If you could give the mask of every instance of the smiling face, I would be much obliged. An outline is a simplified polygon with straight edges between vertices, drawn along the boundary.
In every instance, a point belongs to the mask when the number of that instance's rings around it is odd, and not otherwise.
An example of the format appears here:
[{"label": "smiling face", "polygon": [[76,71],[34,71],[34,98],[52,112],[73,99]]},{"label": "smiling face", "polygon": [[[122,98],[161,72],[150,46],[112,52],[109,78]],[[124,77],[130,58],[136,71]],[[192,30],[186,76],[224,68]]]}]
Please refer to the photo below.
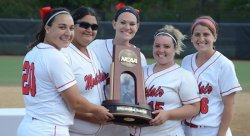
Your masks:
[{"label": "smiling face", "polygon": [[138,22],[137,24],[137,19],[135,15],[129,12],[124,12],[122,13],[121,13],[117,19],[117,21],[113,21],[112,23],[113,25],[113,27],[116,31],[116,35],[114,36],[118,39],[121,39],[126,41],[130,41],[135,35],[138,30],[139,26]]},{"label": "smiling face", "polygon": [[74,35],[74,25],[73,20],[71,16],[72,15],[66,14],[58,14],[54,19],[51,26],[46,25],[45,28],[46,32],[44,41],[49,44],[53,46],[59,50],[62,48],[66,48],[72,42]]},{"label": "smiling face", "polygon": [[[79,24],[76,24],[75,27],[75,36],[73,41],[74,45],[78,47],[78,48],[80,47],[84,47],[86,48],[91,41],[95,38],[97,34],[97,30],[92,30],[91,27],[87,28],[80,27]],[[97,24],[97,20],[95,16],[89,15],[87,15],[82,18],[76,21],[77,22],[85,22],[91,24]]]},{"label": "smiling face", "polygon": [[173,40],[169,37],[164,35],[158,35],[160,36],[156,36],[153,45],[153,56],[157,63],[158,64],[165,67],[169,67],[173,65],[175,62],[174,63],[174,58],[176,50],[174,46]]},{"label": "smiling face", "polygon": [[214,43],[216,40],[216,38],[209,29],[208,27],[200,25],[196,25],[193,31],[193,33],[191,39],[191,41],[193,44],[196,50],[200,53],[207,53],[212,52],[214,51],[213,46],[214,48]]}]

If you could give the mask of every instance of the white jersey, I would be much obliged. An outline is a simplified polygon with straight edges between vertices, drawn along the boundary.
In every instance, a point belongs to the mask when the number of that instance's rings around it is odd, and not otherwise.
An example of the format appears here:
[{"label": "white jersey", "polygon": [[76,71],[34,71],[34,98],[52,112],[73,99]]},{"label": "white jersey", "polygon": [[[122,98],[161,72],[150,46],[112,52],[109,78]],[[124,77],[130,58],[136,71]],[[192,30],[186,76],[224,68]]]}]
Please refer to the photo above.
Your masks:
[{"label": "white jersey", "polygon": [[68,60],[65,58],[64,54],[54,47],[47,44],[41,43],[31,49],[27,54],[24,59],[23,69],[22,73],[23,83],[23,93],[25,104],[26,112],[27,116],[35,118],[42,121],[58,125],[64,126],[72,125],[73,123],[74,112],[69,108],[60,94],[63,91],[76,84],[75,78],[70,68]]},{"label": "white jersey", "polygon": [[[100,64],[95,55],[92,51],[88,49],[87,52],[88,50],[89,57],[88,57],[72,44],[70,44],[69,47],[62,49],[62,50],[68,59],[72,70],[75,76],[77,83],[77,85],[80,91],[82,96],[83,96],[90,102],[97,105],[101,105],[101,104],[104,99],[103,89],[104,85],[103,81],[107,78],[105,73],[102,70]],[[101,124],[92,123],[87,121],[80,120],[75,118],[74,121],[74,125],[70,126],[70,132],[81,134],[96,134],[101,127],[102,127]]]},{"label": "white jersey", "polygon": [[[145,87],[147,100],[147,104],[153,108],[151,109],[158,110],[162,109],[167,111],[181,107],[186,104],[191,104],[200,101],[200,98],[196,81],[193,75],[188,71],[182,68],[177,64],[174,65],[162,71],[156,73],[152,72],[155,66],[155,63],[145,67],[144,69]],[[168,120],[162,124],[158,126],[142,127],[140,131],[138,128],[134,135],[149,136],[159,136],[163,135],[174,136],[178,135],[179,136],[184,136],[184,132],[181,124],[181,120]]]},{"label": "white jersey", "polygon": [[[107,83],[105,93],[106,91],[106,97],[108,97],[109,84],[110,70],[111,70],[110,67],[112,62],[113,50],[113,42],[112,44],[113,39],[108,39],[104,40],[98,39],[90,43],[90,45],[86,48],[88,48],[94,51],[104,71],[104,72],[108,74]],[[105,125],[100,134],[102,136],[113,136],[111,135],[127,136],[129,135],[129,131],[128,127],[119,125],[109,124],[110,125]],[[141,58],[141,62],[142,66],[145,66],[147,64],[145,56],[141,53],[140,54]]]},{"label": "white jersey", "polygon": [[186,120],[196,125],[201,126],[218,127],[221,121],[221,117],[224,107],[222,97],[238,91],[242,90],[237,78],[236,75],[233,63],[223,55],[220,52],[216,51],[212,57],[205,63],[201,67],[197,67],[196,62],[196,57],[197,53],[192,54],[185,57],[182,62],[182,67],[192,72],[195,76],[199,88],[199,92],[201,96],[201,109],[200,114],[194,117]]}]

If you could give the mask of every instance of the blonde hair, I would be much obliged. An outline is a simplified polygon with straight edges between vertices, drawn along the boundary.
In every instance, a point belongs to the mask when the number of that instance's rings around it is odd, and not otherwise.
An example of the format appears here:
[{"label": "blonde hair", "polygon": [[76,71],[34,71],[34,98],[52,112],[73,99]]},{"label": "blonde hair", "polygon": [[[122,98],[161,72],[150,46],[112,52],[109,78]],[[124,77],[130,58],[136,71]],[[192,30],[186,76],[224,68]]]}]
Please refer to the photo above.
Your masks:
[{"label": "blonde hair", "polygon": [[162,28],[157,30],[154,36],[155,37],[162,35],[169,36],[171,38],[172,38],[174,45],[174,46],[176,50],[176,54],[178,54],[179,55],[183,50],[184,52],[183,48],[185,47],[185,44],[183,42],[184,39],[186,39],[186,35],[183,34],[177,29],[173,26],[171,25],[166,25]]}]

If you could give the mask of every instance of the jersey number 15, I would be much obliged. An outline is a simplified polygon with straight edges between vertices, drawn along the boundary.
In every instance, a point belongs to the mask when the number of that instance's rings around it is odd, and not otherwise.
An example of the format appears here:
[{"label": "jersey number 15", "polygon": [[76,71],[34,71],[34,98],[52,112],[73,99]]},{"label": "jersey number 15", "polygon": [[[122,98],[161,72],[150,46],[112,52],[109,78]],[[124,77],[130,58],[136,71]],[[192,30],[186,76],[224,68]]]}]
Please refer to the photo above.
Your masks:
[{"label": "jersey number 15", "polygon": [[31,63],[31,64],[27,61],[25,61],[23,65],[22,72],[23,70],[22,79],[22,91],[23,95],[27,95],[32,94],[30,95],[34,97],[36,94],[36,85],[35,80],[34,69],[35,71],[34,63]]}]

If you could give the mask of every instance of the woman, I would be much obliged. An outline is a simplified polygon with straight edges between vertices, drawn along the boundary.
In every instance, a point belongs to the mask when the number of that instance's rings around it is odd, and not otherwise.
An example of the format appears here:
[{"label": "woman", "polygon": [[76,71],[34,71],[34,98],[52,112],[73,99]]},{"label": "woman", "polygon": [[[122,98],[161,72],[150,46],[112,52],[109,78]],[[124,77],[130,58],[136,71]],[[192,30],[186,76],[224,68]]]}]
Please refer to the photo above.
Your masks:
[{"label": "woman", "polygon": [[237,79],[233,63],[227,58],[219,52],[215,50],[215,46],[214,43],[216,42],[218,35],[217,24],[211,17],[207,16],[201,16],[194,21],[192,25],[191,32],[191,41],[197,51],[196,53],[189,55],[184,58],[182,63],[182,67],[192,72],[196,79],[198,84],[199,90],[201,97],[201,109],[200,114],[189,119],[184,122],[187,136],[199,136],[203,135],[216,136],[230,136],[231,134],[229,127],[231,121],[233,117],[233,108],[235,93],[242,89]]},{"label": "woman", "polygon": [[65,57],[60,50],[66,47],[71,43],[74,36],[74,25],[72,17],[67,9],[63,8],[51,9],[47,7],[40,10],[44,13],[44,17],[42,21],[42,26],[36,37],[35,42],[30,45],[30,50],[26,55],[23,62],[22,82],[24,101],[25,101],[26,115],[19,126],[17,134],[19,136],[45,136],[49,135],[64,136],[69,136],[69,125],[73,124],[74,111],[81,112],[86,112],[96,114],[98,119],[102,121],[108,121],[112,116],[106,108],[88,102],[88,100],[81,96],[77,88],[75,78]]},{"label": "woman", "polygon": [[[69,47],[62,50],[70,62],[70,65],[74,74],[76,78],[77,84],[82,96],[83,96],[90,102],[97,105],[101,105],[102,101],[104,100],[103,87],[103,82],[106,78],[106,74],[102,70],[98,60],[97,59],[95,54],[91,50],[87,49],[88,44],[96,37],[97,32],[98,28],[97,19],[95,11],[91,8],[82,6],[75,10],[72,15],[74,22],[75,26],[74,33],[74,38],[72,42]],[[94,115],[90,113],[85,114],[76,112],[74,123],[70,128],[70,136],[95,136],[101,128],[103,126],[100,124],[104,122],[102,122],[96,119]]]},{"label": "woman", "polygon": [[[131,7],[127,6],[125,6],[117,11],[115,15],[113,22],[112,20],[112,25],[115,31],[115,35],[114,39],[107,39],[103,40],[97,39],[99,40],[94,40],[88,47],[93,50],[96,54],[98,59],[99,60],[104,71],[108,76],[107,81],[106,89],[105,91],[106,95],[106,99],[108,96],[109,85],[110,67],[111,62],[112,64],[113,48],[115,46],[123,46],[134,47],[136,46],[130,43],[131,39],[133,38],[138,30],[139,26],[139,15],[135,9]],[[122,126],[110,124],[111,125],[105,125],[102,131],[101,135],[106,136],[117,135],[122,136],[120,135],[128,136],[129,134],[129,130],[126,126]],[[146,65],[146,61],[145,56],[141,53],[141,62],[144,67]]]},{"label": "woman", "polygon": [[170,25],[166,25],[166,26],[160,29],[155,33],[153,47],[153,56],[156,62],[156,63],[149,65],[144,68],[144,72],[145,86],[147,101],[148,105],[150,105],[154,111],[152,113],[154,117],[149,124],[153,126],[138,128],[131,132],[131,135],[146,136],[161,136],[165,135],[170,136],[185,136],[182,128],[181,121],[186,118],[193,116],[199,113],[199,106],[200,97],[199,97],[197,84],[192,74],[175,63],[175,54],[179,54],[182,49],[184,45],[182,41],[186,38],[179,30]]}]

